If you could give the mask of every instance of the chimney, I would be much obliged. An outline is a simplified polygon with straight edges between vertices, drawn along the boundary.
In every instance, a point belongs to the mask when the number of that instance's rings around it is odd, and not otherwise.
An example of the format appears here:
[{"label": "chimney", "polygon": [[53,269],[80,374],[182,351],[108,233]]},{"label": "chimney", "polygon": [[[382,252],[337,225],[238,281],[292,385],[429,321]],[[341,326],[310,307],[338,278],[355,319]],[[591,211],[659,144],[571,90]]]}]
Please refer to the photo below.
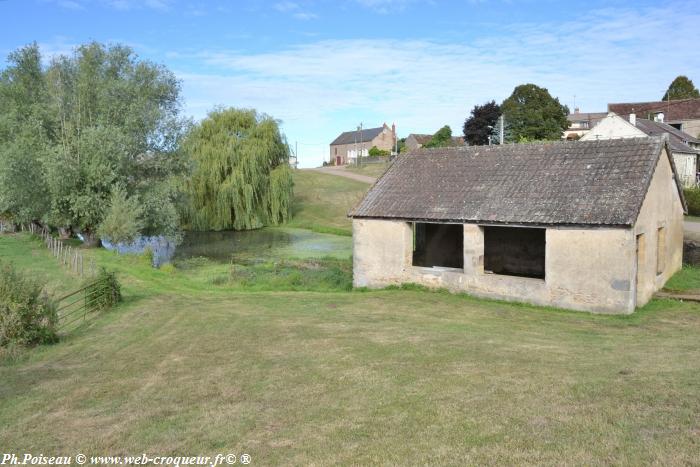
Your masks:
[{"label": "chimney", "polygon": [[630,113],[629,118],[629,122],[634,126],[636,126],[636,115],[633,111],[633,113]]},{"label": "chimney", "polygon": [[396,127],[394,121],[392,124],[392,132],[395,136],[396,134]]}]

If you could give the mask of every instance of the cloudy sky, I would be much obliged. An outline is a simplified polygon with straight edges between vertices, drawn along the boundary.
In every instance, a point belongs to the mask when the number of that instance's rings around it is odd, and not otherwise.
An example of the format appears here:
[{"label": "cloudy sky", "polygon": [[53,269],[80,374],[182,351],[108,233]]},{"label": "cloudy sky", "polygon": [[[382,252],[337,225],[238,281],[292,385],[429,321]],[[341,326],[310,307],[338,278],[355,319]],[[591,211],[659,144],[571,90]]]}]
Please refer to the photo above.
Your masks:
[{"label": "cloudy sky", "polygon": [[328,158],[328,143],[343,131],[354,129],[361,121],[366,128],[395,122],[401,137],[413,132],[431,133],[448,123],[457,135],[472,106],[494,99],[500,103],[519,84],[530,82],[546,87],[565,104],[586,111],[604,111],[608,102],[659,100],[673,77],[684,73],[700,85],[700,9],[695,1],[597,1],[576,2],[517,0],[412,1],[408,0],[290,0],[263,2],[240,0],[221,1],[165,0],[0,0],[0,53],[5,57],[11,50],[36,40],[47,57],[70,52],[75,45],[92,40],[130,45],[143,58],[167,65],[181,79],[186,113],[199,120],[216,105],[255,108],[280,120],[291,147],[297,142],[302,166],[315,166]]}]

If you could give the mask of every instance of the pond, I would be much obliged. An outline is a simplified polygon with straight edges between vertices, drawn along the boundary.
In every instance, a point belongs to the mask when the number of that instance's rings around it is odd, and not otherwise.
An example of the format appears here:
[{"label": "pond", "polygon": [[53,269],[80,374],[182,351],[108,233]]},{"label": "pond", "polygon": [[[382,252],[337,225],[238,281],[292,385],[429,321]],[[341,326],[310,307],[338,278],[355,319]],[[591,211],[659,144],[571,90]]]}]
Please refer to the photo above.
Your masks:
[{"label": "pond", "polygon": [[317,233],[308,230],[288,228],[266,228],[251,231],[193,232],[186,232],[181,243],[176,246],[161,237],[143,237],[129,245],[120,244],[113,245],[103,241],[105,248],[125,253],[143,253],[147,247],[153,251],[153,262],[156,267],[168,262],[200,257],[221,262],[235,261],[239,262],[262,261],[287,258],[319,258],[327,256],[343,259],[350,257],[352,253],[352,241],[351,237]]},{"label": "pond", "polygon": [[269,228],[252,231],[187,232],[181,244],[177,246],[172,259],[177,260],[198,257],[205,257],[212,260],[226,262],[233,261],[245,261],[266,260],[280,258],[317,258],[328,256],[339,258],[348,258],[352,252],[352,242],[351,237],[317,233],[308,230],[288,228]]}]

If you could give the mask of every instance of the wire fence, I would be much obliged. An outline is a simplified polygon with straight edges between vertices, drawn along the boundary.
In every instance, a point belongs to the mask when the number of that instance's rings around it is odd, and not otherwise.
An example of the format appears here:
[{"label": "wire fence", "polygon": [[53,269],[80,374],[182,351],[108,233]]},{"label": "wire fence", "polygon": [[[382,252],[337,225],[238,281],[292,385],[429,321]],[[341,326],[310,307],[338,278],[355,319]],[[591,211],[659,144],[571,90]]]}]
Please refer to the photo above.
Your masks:
[{"label": "wire fence", "polygon": [[60,298],[57,301],[59,320],[58,331],[65,331],[70,326],[87,319],[89,314],[112,306],[118,302],[120,298],[120,292],[113,277],[109,275],[101,275],[100,278],[88,284],[83,287]]}]

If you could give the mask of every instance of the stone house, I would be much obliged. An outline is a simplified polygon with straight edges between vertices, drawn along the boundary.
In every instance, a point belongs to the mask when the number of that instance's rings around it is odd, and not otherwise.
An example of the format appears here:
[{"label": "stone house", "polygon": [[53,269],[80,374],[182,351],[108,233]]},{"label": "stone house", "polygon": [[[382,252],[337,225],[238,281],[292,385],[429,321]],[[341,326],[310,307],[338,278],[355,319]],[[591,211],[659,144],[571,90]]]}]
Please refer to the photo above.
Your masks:
[{"label": "stone house", "polygon": [[684,187],[693,187],[697,184],[698,158],[700,151],[700,139],[691,136],[665,123],[639,118],[634,114],[624,117],[611,112],[581,138],[581,141],[616,138],[635,138],[649,136],[660,136],[668,133],[670,146],[679,177]]},{"label": "stone house", "polygon": [[658,121],[666,123],[694,137],[700,137],[700,98],[689,98],[676,100],[648,102],[626,103],[612,103],[608,104],[608,111],[616,113],[618,115],[628,115],[634,113],[639,117],[645,118],[654,121]]},{"label": "stone house", "polygon": [[666,137],[595,141],[425,149],[400,155],[349,215],[353,221],[353,282],[356,287],[378,288],[401,283],[416,283],[489,298],[603,313],[630,313],[647,302],[681,266],[685,202]]},{"label": "stone house", "polygon": [[564,132],[563,139],[572,140],[578,139],[587,133],[603,118],[608,114],[604,112],[589,113],[585,112],[583,113],[576,107],[574,113],[568,115],[567,118],[569,122],[569,127]]},{"label": "stone house", "polygon": [[358,153],[363,157],[367,157],[370,149],[375,146],[379,149],[393,152],[396,144],[396,128],[394,123],[390,129],[385,122],[382,127],[361,129],[341,133],[330,145],[330,162],[335,165],[344,165],[355,161]]}]

